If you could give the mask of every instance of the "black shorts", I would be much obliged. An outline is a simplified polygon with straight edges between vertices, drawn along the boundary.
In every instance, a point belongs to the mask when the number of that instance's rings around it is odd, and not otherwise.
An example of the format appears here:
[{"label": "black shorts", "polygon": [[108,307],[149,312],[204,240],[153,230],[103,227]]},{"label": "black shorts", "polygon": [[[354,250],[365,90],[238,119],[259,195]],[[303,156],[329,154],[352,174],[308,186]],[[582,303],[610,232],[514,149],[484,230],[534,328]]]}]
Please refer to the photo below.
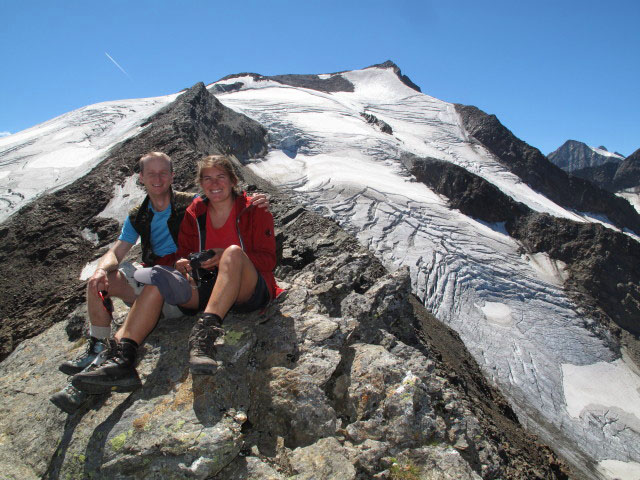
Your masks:
[{"label": "black shorts", "polygon": [[[253,293],[249,300],[241,304],[235,304],[231,307],[231,311],[238,313],[248,313],[265,307],[270,302],[270,293],[266,282],[262,276],[258,272],[258,279]],[[198,310],[177,306],[185,315],[193,316],[200,312],[204,311],[208,302],[215,284],[215,280],[209,281],[204,280],[198,287],[199,303]]]}]

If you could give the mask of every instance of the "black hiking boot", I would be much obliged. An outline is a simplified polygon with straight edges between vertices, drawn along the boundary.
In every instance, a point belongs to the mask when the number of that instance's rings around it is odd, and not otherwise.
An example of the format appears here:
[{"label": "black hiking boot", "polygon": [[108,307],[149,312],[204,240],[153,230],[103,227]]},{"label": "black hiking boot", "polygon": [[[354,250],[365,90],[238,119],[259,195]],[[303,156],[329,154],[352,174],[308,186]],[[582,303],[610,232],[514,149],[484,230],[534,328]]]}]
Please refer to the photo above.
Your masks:
[{"label": "black hiking boot", "polygon": [[78,355],[75,359],[66,361],[59,366],[59,370],[68,375],[74,375],[80,372],[90,365],[95,360],[99,353],[106,349],[106,340],[98,339],[94,337],[89,337],[85,351]]},{"label": "black hiking boot", "polygon": [[192,329],[189,339],[190,356],[189,361],[190,369],[192,374],[211,375],[215,373],[220,367],[220,363],[214,359],[216,351],[214,344],[215,340],[225,335],[221,324],[221,320],[218,315],[205,313],[197,320]]},{"label": "black hiking boot", "polygon": [[141,382],[134,365],[137,351],[137,344],[125,338],[121,342],[111,339],[109,343],[109,349],[106,360],[100,365],[92,365],[82,372],[75,375],[71,381],[73,387],[87,394],[100,394],[110,392],[129,392],[135,390],[141,386]]}]

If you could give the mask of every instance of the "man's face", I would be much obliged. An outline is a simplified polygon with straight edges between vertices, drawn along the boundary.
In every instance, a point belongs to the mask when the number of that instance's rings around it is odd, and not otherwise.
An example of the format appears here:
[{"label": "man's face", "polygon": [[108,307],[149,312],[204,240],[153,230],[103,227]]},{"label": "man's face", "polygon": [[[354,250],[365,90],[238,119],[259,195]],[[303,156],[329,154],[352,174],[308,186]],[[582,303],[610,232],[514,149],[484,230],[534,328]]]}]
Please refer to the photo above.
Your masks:
[{"label": "man's face", "polygon": [[143,165],[143,169],[139,176],[141,182],[145,187],[148,194],[152,194],[159,195],[168,192],[173,180],[173,174],[170,170],[170,165],[163,157],[152,157],[145,160]]}]

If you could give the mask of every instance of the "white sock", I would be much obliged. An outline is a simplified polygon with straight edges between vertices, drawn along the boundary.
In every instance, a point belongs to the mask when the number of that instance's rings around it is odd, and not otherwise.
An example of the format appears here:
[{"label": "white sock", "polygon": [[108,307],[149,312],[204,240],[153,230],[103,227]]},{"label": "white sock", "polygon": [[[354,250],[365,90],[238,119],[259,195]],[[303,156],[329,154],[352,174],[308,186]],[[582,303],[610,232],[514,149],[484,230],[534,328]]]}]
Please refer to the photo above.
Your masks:
[{"label": "white sock", "polygon": [[89,330],[90,336],[102,340],[108,339],[111,334],[111,327],[107,327],[97,326],[90,323]]}]

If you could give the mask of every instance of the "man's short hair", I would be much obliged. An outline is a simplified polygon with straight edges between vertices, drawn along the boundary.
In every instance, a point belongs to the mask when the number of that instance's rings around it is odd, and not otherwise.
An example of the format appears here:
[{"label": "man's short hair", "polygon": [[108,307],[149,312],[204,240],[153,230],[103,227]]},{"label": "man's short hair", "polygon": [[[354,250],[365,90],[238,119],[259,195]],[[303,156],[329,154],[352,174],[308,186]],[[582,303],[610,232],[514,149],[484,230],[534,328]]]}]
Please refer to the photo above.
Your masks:
[{"label": "man's short hair", "polygon": [[139,160],[139,169],[140,173],[143,173],[143,167],[145,161],[151,158],[157,158],[155,157],[161,158],[167,161],[169,165],[170,171],[173,174],[173,164],[171,158],[166,154],[162,152],[152,151],[142,156]]}]

